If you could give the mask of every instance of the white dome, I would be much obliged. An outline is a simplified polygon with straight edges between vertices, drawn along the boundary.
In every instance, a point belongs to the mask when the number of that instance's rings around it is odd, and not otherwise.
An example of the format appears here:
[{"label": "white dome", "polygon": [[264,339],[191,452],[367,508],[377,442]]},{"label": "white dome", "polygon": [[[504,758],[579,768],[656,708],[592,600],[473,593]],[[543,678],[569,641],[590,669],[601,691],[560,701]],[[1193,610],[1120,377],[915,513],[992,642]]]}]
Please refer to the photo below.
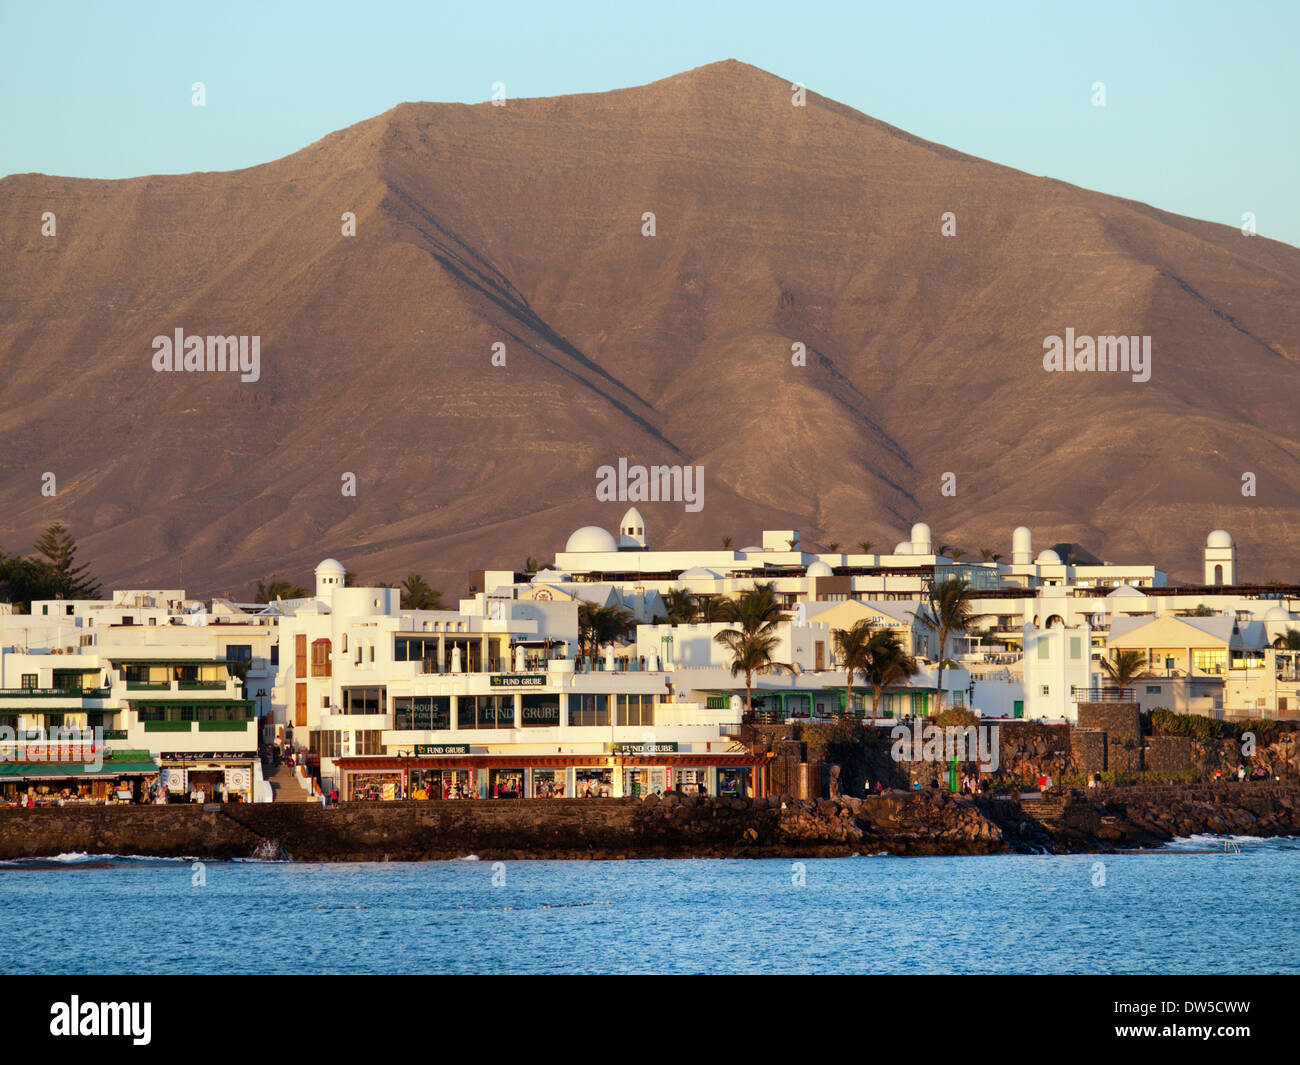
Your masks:
[{"label": "white dome", "polygon": [[1013,530],[1012,547],[1012,563],[1018,565],[1029,564],[1033,559],[1032,546],[1032,535],[1029,528],[1021,526]]},{"label": "white dome", "polygon": [[623,516],[620,522],[620,529],[625,530],[629,527],[638,528],[643,530],[645,526],[645,520],[640,511],[635,507],[630,507]]},{"label": "white dome", "polygon": [[339,562],[332,558],[327,558],[318,564],[315,570],[316,576],[334,575],[343,576],[347,573],[345,567]]},{"label": "white dome", "polygon": [[692,567],[679,574],[679,580],[699,580],[704,579],[715,580],[721,578],[718,573],[704,567]]},{"label": "white dome", "polygon": [[1285,623],[1294,620],[1289,612],[1284,608],[1280,606],[1274,606],[1265,612],[1261,620],[1267,623],[1272,622],[1280,622]]},{"label": "white dome", "polygon": [[750,545],[741,549],[741,554],[756,553],[762,553],[764,549],[759,546]]},{"label": "white dome", "polygon": [[594,526],[587,526],[578,529],[569,538],[566,545],[566,552],[575,553],[608,552],[617,551],[618,545],[613,536],[605,529]]},{"label": "white dome", "polygon": [[922,522],[914,524],[911,530],[911,542],[915,545],[922,545],[929,546],[931,542],[931,531],[929,525]]},{"label": "white dome", "polygon": [[1205,546],[1209,548],[1231,548],[1233,545],[1233,540],[1230,534],[1223,530],[1214,530],[1207,537]]},{"label": "white dome", "polygon": [[806,571],[806,576],[811,577],[828,577],[833,576],[833,569],[829,564],[821,560],[816,560],[807,566]]},{"label": "white dome", "polygon": [[913,554],[911,541],[902,541],[897,544],[893,552],[896,555],[909,555]]},{"label": "white dome", "polygon": [[1037,556],[1037,565],[1059,565],[1061,561],[1060,557],[1054,550],[1046,549]]}]

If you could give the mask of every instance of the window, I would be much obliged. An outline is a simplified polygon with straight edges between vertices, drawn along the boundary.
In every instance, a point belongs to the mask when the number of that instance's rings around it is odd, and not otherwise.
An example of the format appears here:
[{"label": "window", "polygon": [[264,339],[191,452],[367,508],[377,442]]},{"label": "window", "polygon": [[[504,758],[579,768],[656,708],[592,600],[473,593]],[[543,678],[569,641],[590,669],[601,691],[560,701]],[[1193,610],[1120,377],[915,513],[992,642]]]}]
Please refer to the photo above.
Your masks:
[{"label": "window", "polygon": [[225,650],[225,657],[228,661],[245,664],[251,664],[252,656],[252,646],[248,644],[227,644]]},{"label": "window", "polygon": [[295,688],[295,727],[307,727],[307,687],[305,683],[298,683]]},{"label": "window", "polygon": [[295,676],[304,677],[307,675],[307,640],[305,634],[297,634],[295,637]]},{"label": "window", "polygon": [[569,695],[569,726],[609,726],[608,695]]},{"label": "window", "polygon": [[[436,663],[438,658],[438,638],[431,638],[396,636],[394,640],[394,660],[400,662],[406,662],[410,661]],[[435,672],[437,668],[426,668],[424,672]]]},{"label": "window", "polygon": [[38,674],[22,674],[21,679],[21,687],[26,690],[33,690],[37,688],[38,684]]},{"label": "window", "polygon": [[1070,660],[1078,660],[1081,658],[1082,638],[1077,636],[1070,636]]},{"label": "window", "polygon": [[450,728],[450,697],[445,696],[433,697],[395,697],[393,701],[395,720],[394,729],[399,730],[446,730]]},{"label": "window", "polygon": [[729,698],[726,696],[706,696],[706,708],[711,709],[727,709],[729,706]]},{"label": "window", "polygon": [[279,663],[279,645],[278,640],[271,645],[271,664],[277,666]]},{"label": "window", "polygon": [[522,696],[521,727],[545,727],[558,726],[561,721],[559,695],[526,694]]},{"label": "window", "polygon": [[1050,640],[1046,637],[1039,637],[1037,641],[1037,658],[1044,661],[1050,659]]},{"label": "window", "polygon": [[1159,685],[1147,685],[1146,690],[1147,694],[1160,694],[1163,688]]},{"label": "window", "polygon": [[1043,697],[1048,697],[1050,694],[1050,685],[1042,685],[1040,688],[1040,695]]},{"label": "window", "polygon": [[490,696],[459,696],[457,703],[457,727],[461,729],[473,729],[514,728],[514,696]]},{"label": "window", "polygon": [[316,677],[332,677],[331,661],[331,642],[327,639],[322,638],[312,642],[311,649],[311,676]]},{"label": "window", "polygon": [[1221,649],[1193,649],[1193,663],[1195,671],[1212,674],[1222,674],[1226,667],[1226,651]]},{"label": "window", "polygon": [[652,726],[654,722],[654,695],[623,695],[616,695],[616,724],[622,726]]},{"label": "window", "polygon": [[382,687],[346,687],[342,689],[343,705],[343,714],[384,714],[386,689]]}]

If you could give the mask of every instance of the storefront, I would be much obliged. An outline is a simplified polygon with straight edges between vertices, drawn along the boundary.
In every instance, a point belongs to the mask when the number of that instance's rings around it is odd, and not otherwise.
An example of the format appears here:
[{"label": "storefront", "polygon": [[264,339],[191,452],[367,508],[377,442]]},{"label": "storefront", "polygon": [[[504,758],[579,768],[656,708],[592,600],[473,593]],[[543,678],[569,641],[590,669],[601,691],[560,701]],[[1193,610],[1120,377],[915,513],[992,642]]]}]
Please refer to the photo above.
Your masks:
[{"label": "storefront", "polygon": [[0,803],[14,807],[28,801],[36,805],[56,805],[138,803],[146,801],[159,767],[146,757],[139,760],[105,759],[101,767],[84,763],[28,762],[0,762]]},{"label": "storefront", "polygon": [[470,754],[458,751],[436,754],[353,756],[335,760],[342,782],[341,799],[355,801],[377,801],[401,799],[504,798],[641,798],[675,789],[685,794],[749,796],[766,794],[769,758],[737,753],[695,753],[648,749],[640,745],[621,745],[602,754]]},{"label": "storefront", "polygon": [[491,798],[500,798],[507,799],[524,797],[524,770],[521,768],[489,769],[489,794]]},{"label": "storefront", "polygon": [[206,803],[229,802],[234,803],[254,801],[253,790],[254,770],[252,761],[230,762],[163,755],[160,759],[160,783],[169,803],[202,802]]}]

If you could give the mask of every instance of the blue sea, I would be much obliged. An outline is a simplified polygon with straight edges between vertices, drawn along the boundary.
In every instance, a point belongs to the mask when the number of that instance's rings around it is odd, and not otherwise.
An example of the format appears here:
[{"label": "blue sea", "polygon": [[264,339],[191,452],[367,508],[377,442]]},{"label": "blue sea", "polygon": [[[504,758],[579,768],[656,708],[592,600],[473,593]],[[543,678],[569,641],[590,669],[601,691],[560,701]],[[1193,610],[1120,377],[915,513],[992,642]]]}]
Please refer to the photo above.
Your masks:
[{"label": "blue sea", "polygon": [[550,861],[310,864],[247,861],[221,862],[71,855],[0,863],[0,973],[888,973],[1300,973],[1300,839],[1262,840],[1197,837],[1143,854],[926,858],[875,856],[813,860],[726,860]]}]

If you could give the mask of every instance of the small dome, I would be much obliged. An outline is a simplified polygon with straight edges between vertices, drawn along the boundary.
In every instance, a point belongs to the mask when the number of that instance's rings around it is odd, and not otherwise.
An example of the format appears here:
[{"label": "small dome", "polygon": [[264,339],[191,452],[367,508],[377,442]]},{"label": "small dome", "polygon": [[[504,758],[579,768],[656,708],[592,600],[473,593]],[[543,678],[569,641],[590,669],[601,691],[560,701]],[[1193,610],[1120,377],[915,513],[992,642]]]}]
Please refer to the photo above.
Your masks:
[{"label": "small dome", "polygon": [[570,575],[558,569],[545,569],[534,575],[530,582],[532,584],[554,584],[565,583],[570,579]]},{"label": "small dome", "polygon": [[679,580],[713,580],[720,579],[720,574],[704,567],[692,567],[679,574]]},{"label": "small dome", "polygon": [[1027,552],[1032,552],[1032,533],[1028,527],[1020,526],[1013,531],[1013,538],[1012,542],[1013,550],[1018,552],[1022,551]]},{"label": "small dome", "polygon": [[897,544],[893,552],[896,555],[912,555],[912,545],[910,541],[902,541]]},{"label": "small dome", "polygon": [[764,549],[760,546],[751,545],[741,549],[741,553],[745,554],[752,553],[762,553]]},{"label": "small dome", "polygon": [[613,536],[605,529],[594,526],[587,526],[578,529],[569,538],[566,545],[566,552],[575,553],[608,552],[617,551],[618,545]]},{"label": "small dome", "polygon": [[828,577],[833,576],[833,569],[829,564],[821,560],[816,560],[807,566],[806,571],[806,576],[811,577]]},{"label": "small dome", "polygon": [[1145,594],[1132,586],[1128,584],[1122,584],[1107,595],[1107,599],[1121,597],[1127,598],[1132,597],[1145,597]]},{"label": "small dome", "polygon": [[1207,537],[1205,546],[1208,548],[1231,548],[1233,545],[1233,540],[1231,536],[1227,531],[1221,530],[1214,530]]},{"label": "small dome", "polygon": [[346,569],[341,563],[332,558],[327,558],[318,564],[315,570],[317,576],[333,575],[342,576],[346,575]]},{"label": "small dome", "polygon": [[1285,608],[1275,605],[1265,612],[1261,620],[1267,623],[1272,622],[1278,622],[1285,623],[1294,620],[1291,614]]},{"label": "small dome", "polygon": [[1039,553],[1037,560],[1037,565],[1059,565],[1061,562],[1060,556],[1053,550],[1047,549]]},{"label": "small dome", "polygon": [[638,535],[643,534],[645,526],[645,520],[640,511],[635,507],[630,507],[623,516],[620,522],[620,530],[626,531],[630,528],[639,530]]},{"label": "small dome", "polygon": [[911,530],[911,540],[913,544],[924,544],[928,545],[931,541],[931,530],[928,524],[922,522],[914,524]]}]

